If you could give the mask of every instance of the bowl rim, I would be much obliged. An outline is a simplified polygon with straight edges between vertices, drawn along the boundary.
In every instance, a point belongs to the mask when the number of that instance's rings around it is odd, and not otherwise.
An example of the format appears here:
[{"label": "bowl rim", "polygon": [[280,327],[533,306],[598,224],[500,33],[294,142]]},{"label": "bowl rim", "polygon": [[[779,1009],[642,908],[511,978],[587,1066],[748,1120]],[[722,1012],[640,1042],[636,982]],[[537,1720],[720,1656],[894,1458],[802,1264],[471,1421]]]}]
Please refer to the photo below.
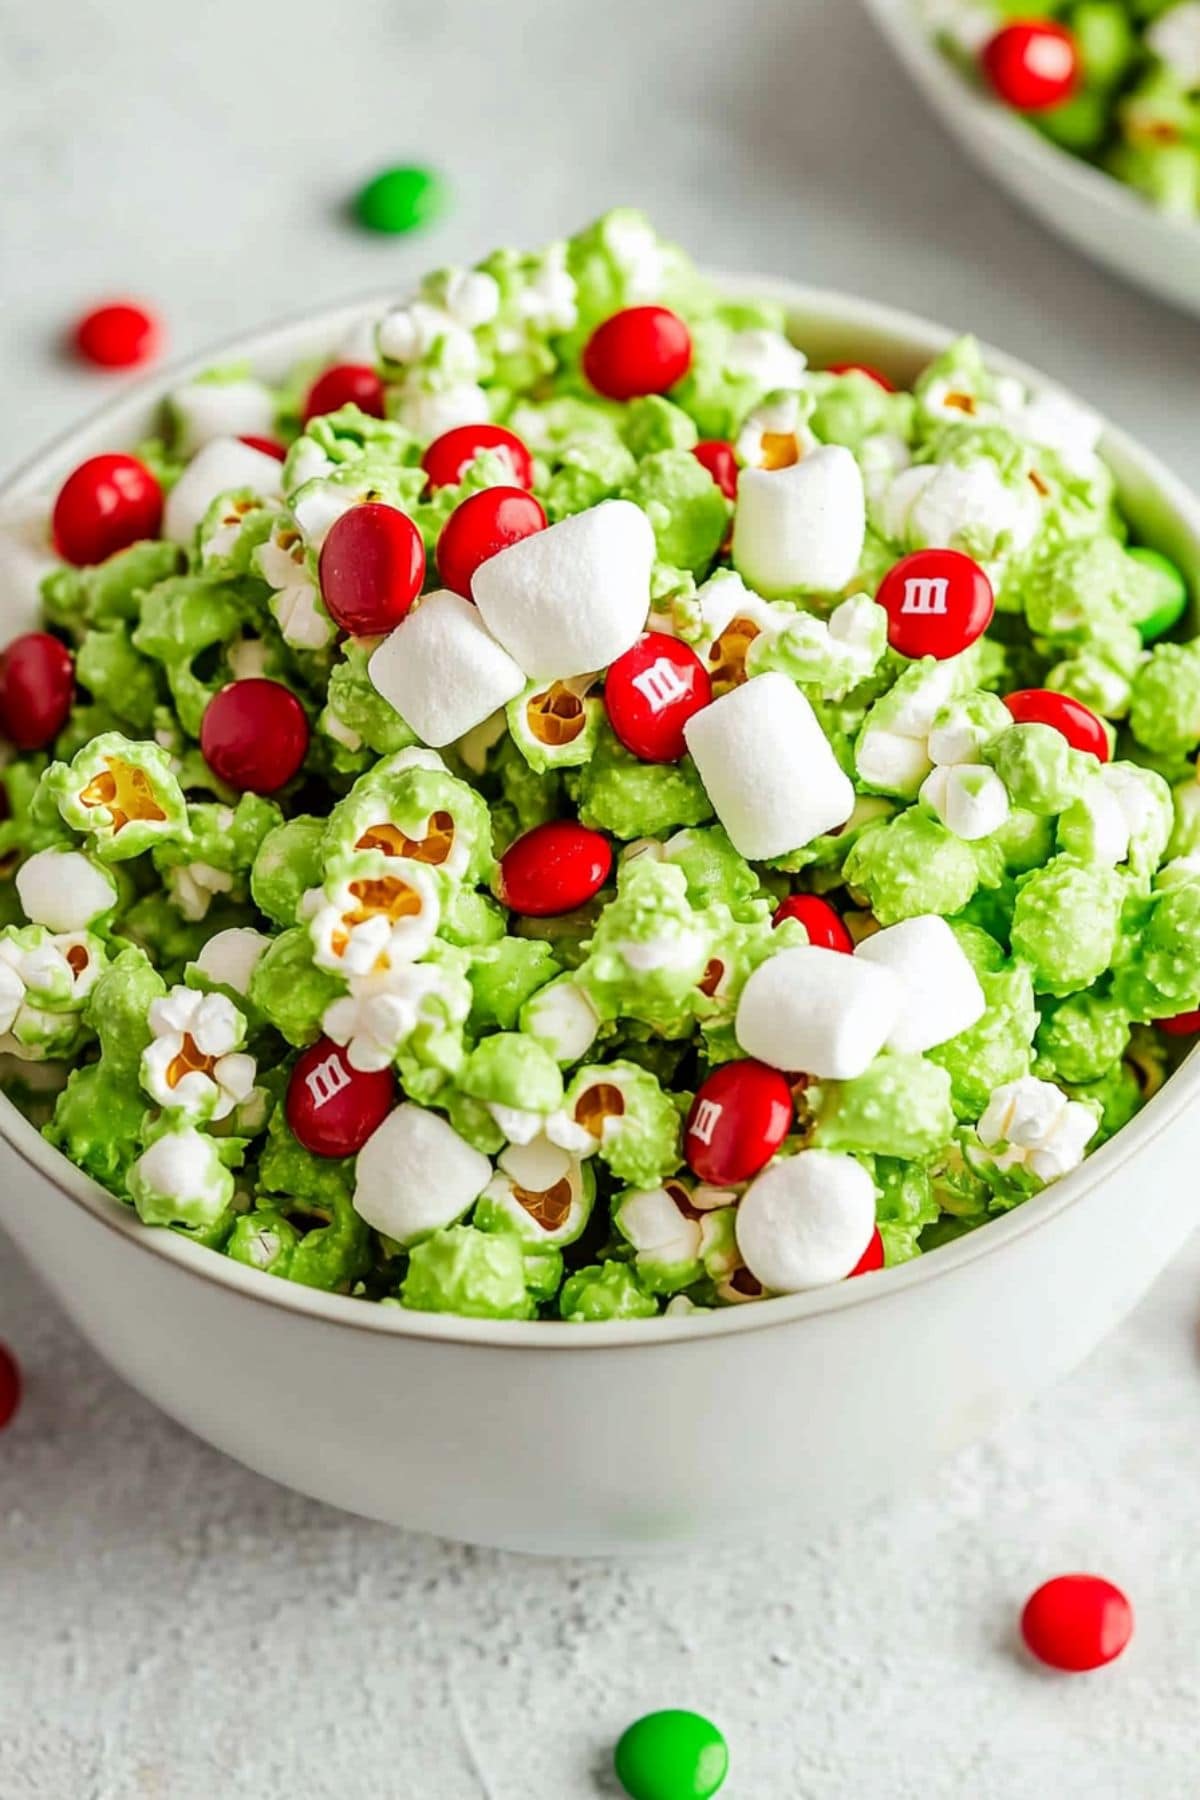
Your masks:
[{"label": "bowl rim", "polygon": [[1200,232],[1200,221],[1164,211],[1128,183],[1050,140],[984,88],[976,88],[940,49],[913,10],[913,0],[862,0],[868,12],[917,86],[924,90],[943,119],[951,112],[965,124],[968,120],[1004,152],[1019,155],[1036,168],[1039,164],[1084,198],[1144,225],[1156,225],[1183,238]]},{"label": "bowl rim", "polygon": [[[1045,1227],[1157,1138],[1200,1094],[1200,1056],[1191,1053],[1137,1116],[1075,1170],[1017,1208],[925,1256],[828,1287],[709,1313],[567,1326],[556,1320],[511,1321],[409,1311],[293,1284],[234,1261],[174,1231],[149,1227],[46,1140],[6,1095],[0,1095],[0,1143],[100,1226],[184,1274],[259,1304],[333,1327],[426,1342],[512,1350],[605,1351],[696,1343],[801,1324],[804,1320],[857,1307],[936,1281]],[[319,340],[329,344],[393,299],[374,294],[297,314],[276,323],[232,335],[197,355],[177,360],[133,383],[0,479],[0,509],[42,493],[79,442],[108,427],[119,444],[138,416],[180,383],[224,361],[302,355]],[[929,359],[962,333],[886,304],[779,278],[712,271],[712,278],[727,292],[776,300],[793,315],[808,315],[847,333],[892,339],[897,358]],[[1106,424],[1101,449],[1132,468],[1190,536],[1200,560],[1200,500],[1153,455],[1117,427]],[[1068,392],[1039,371],[983,342],[986,363],[1040,391]]]}]

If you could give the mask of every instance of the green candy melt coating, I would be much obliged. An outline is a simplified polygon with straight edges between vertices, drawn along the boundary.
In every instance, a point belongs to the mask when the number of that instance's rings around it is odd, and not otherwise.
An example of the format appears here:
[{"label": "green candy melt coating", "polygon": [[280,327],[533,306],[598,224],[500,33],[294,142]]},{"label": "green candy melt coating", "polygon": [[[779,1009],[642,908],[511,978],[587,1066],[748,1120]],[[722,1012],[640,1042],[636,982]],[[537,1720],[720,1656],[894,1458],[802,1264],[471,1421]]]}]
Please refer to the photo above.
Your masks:
[{"label": "green candy melt coating", "polygon": [[614,1752],[614,1770],[630,1800],[709,1800],[722,1786],[728,1773],[729,1755],[725,1738],[714,1724],[695,1712],[671,1709],[649,1714],[630,1725],[619,1739]]}]

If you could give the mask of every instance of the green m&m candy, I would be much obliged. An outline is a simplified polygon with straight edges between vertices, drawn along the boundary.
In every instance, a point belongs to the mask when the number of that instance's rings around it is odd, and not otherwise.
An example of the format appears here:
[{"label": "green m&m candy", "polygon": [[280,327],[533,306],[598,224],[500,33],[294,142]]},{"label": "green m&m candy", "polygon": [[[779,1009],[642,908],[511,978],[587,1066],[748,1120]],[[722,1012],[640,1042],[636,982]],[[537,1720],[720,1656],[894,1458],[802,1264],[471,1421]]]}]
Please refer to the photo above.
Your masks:
[{"label": "green m&m candy", "polygon": [[445,182],[434,170],[418,165],[400,165],[382,170],[359,191],[355,201],[355,211],[359,221],[369,229],[383,233],[398,234],[415,230],[429,224],[444,211],[448,202],[448,192]]},{"label": "green m&m candy", "polygon": [[1137,622],[1142,641],[1148,644],[1166,633],[1177,623],[1187,608],[1189,597],[1186,581],[1179,569],[1162,553],[1147,547],[1136,547],[1127,553],[1155,577],[1156,591],[1153,607],[1147,616]]},{"label": "green m&m candy", "polygon": [[616,1745],[614,1763],[616,1774],[630,1800],[710,1800],[724,1783],[729,1764],[728,1746],[718,1728],[700,1715],[687,1710],[666,1710],[646,1715],[628,1727]]}]

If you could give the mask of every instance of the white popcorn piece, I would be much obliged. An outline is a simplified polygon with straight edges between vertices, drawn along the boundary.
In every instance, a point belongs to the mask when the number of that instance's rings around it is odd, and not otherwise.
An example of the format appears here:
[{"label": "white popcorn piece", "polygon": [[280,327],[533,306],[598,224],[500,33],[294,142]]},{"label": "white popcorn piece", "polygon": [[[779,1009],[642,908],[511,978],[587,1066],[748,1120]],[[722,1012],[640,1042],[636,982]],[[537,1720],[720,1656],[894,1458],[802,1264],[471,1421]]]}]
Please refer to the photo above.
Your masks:
[{"label": "white popcorn piece", "polygon": [[1145,32],[1145,41],[1150,49],[1168,68],[1182,86],[1188,89],[1200,88],[1200,0],[1181,0],[1154,21]]},{"label": "white popcorn piece", "polygon": [[497,1170],[484,1191],[484,1197],[495,1204],[511,1221],[514,1228],[523,1238],[545,1243],[569,1242],[579,1235],[589,1207],[580,1158],[539,1136],[526,1144],[510,1143],[497,1158]]},{"label": "white popcorn piece", "polygon": [[986,1001],[974,969],[944,917],[926,913],[875,932],[858,946],[854,956],[891,971],[901,983],[904,991],[901,1010],[884,1044],[887,1049],[902,1053],[919,1053],[948,1041],[975,1023],[986,1010]]},{"label": "white popcorn piece", "polygon": [[197,1213],[205,1207],[214,1212],[224,1208],[233,1190],[233,1179],[221,1160],[216,1139],[191,1126],[162,1134],[130,1167],[128,1182],[144,1218],[150,1210],[173,1206]]},{"label": "white popcorn piece", "polygon": [[284,467],[285,497],[288,501],[309,483],[330,475],[336,466],[316,440],[303,435],[291,447]]},{"label": "white popcorn piece", "polygon": [[909,737],[891,729],[867,726],[855,750],[855,763],[860,778],[869,785],[882,790],[906,795],[914,791],[929,773],[931,766],[925,741],[918,737]]},{"label": "white popcorn piece", "polygon": [[435,966],[411,963],[394,967],[376,976],[354,981],[351,993],[332,1002],[323,1015],[322,1030],[332,1041],[346,1048],[348,1061],[355,1070],[372,1071],[388,1068],[413,1032],[426,1017],[429,1000],[442,995],[446,987],[441,973]]},{"label": "white popcorn piece", "polygon": [[165,883],[168,894],[184,919],[190,922],[198,922],[206,917],[213,898],[218,894],[231,892],[234,880],[230,873],[202,861],[173,866],[166,872]]},{"label": "white popcorn piece", "polygon": [[411,1102],[403,1102],[390,1113],[358,1153],[353,1204],[360,1216],[377,1231],[407,1247],[461,1219],[488,1184],[493,1171],[489,1159],[466,1142],[442,1116]]},{"label": "white popcorn piece", "polygon": [[545,1114],[494,1102],[486,1102],[486,1109],[509,1143],[519,1147],[527,1146],[543,1135],[547,1117]]},{"label": "white popcorn piece", "polygon": [[257,548],[253,559],[257,571],[275,591],[270,602],[271,610],[286,641],[298,648],[323,649],[334,637],[336,628],[324,606],[317,583],[309,570],[305,539],[297,526],[288,519],[274,525],[268,539]]},{"label": "white popcorn piece", "polygon": [[773,1163],[754,1180],[738,1206],[736,1216],[736,1244],[748,1270],[765,1288],[774,1293],[793,1293],[839,1281],[850,1275],[869,1245],[875,1226],[875,1186],[863,1166],[847,1154],[810,1149]]},{"label": "white popcorn piece", "polygon": [[396,419],[419,438],[431,440],[463,425],[490,421],[491,409],[487,393],[478,383],[459,382],[448,388],[432,390],[412,383],[405,383],[397,390],[388,390],[397,394]]},{"label": "white popcorn piece", "polygon": [[977,841],[1000,829],[1008,819],[1011,808],[1006,786],[989,765],[965,762],[959,764],[935,766],[920,788],[920,799],[948,829],[965,841]]},{"label": "white popcorn piece", "polygon": [[790,468],[742,470],[734,518],[733,561],[738,570],[755,590],[769,598],[796,591],[835,592],[847,586],[858,569],[865,538],[865,495],[861,473],[853,455],[842,446],[821,446]]},{"label": "white popcorn piece", "polygon": [[645,512],[628,500],[611,500],[567,518],[512,545],[479,566],[472,580],[472,593],[486,627],[529,677],[541,680],[565,679],[603,669],[635,643],[645,627],[650,603],[650,576],[656,553],[654,534]]},{"label": "white popcorn piece", "polygon": [[426,744],[439,748],[454,742],[522,692],[527,682],[521,668],[491,634],[477,607],[460,595],[444,589],[428,594],[376,649],[368,664],[368,675],[374,687]]},{"label": "white popcorn piece", "polygon": [[690,718],[685,727],[686,741],[714,810],[738,852],[751,860],[778,857],[800,848],[846,822],[854,806],[854,786],[842,770],[808,700],[787,677],[773,670],[742,683]]},{"label": "white popcorn piece", "polygon": [[7,626],[13,632],[40,627],[42,621],[41,600],[41,581],[60,565],[54,551],[50,528],[51,501],[41,496],[28,496],[6,501],[0,507],[0,598]]},{"label": "white popcorn piece", "polygon": [[55,932],[75,932],[84,930],[114,906],[117,899],[116,883],[104,867],[80,852],[48,848],[34,853],[17,871],[15,881],[18,898],[28,919]]},{"label": "white popcorn piece", "polygon": [[271,941],[267,935],[248,927],[233,927],[217,933],[205,943],[196,959],[196,966],[211,982],[229,987],[242,995],[247,994],[253,973]]},{"label": "white popcorn piece", "polygon": [[891,484],[877,507],[880,532],[892,542],[911,547],[959,548],[986,559],[1023,552],[1032,542],[1041,524],[1042,502],[1032,482],[1007,483],[993,462],[981,459],[968,464],[922,464],[901,472]]},{"label": "white popcorn piece", "polygon": [[208,442],[189,463],[166,498],[162,533],[166,539],[183,544],[190,543],[212,502],[221,495],[235,490],[248,489],[265,499],[280,498],[282,493],[282,466],[276,459],[241,442],[235,437],[218,437]]},{"label": "white popcorn piece", "polygon": [[1068,396],[1051,390],[1030,397],[1020,408],[1005,414],[1004,422],[1033,444],[1054,450],[1071,472],[1086,478],[1095,474],[1100,466],[1098,447],[1104,428],[1101,416]]},{"label": "white popcorn piece", "polygon": [[148,1021],[153,1036],[141,1059],[141,1084],[160,1106],[203,1120],[222,1120],[251,1095],[256,1073],[255,1058],[238,1050],[245,1036],[245,1019],[225,994],[206,994],[178,985],[150,1005]]},{"label": "white popcorn piece", "polygon": [[1045,1182],[1054,1181],[1083,1162],[1087,1145],[1098,1129],[1097,1115],[1085,1103],[1069,1100],[1055,1084],[1028,1075],[995,1088],[976,1128],[981,1143],[990,1149],[1002,1143],[1009,1147],[995,1160],[1000,1168],[1024,1166]]},{"label": "white popcorn piece", "polygon": [[808,358],[780,332],[769,328],[746,328],[733,333],[726,346],[722,359],[724,369],[729,373],[750,378],[759,383],[764,391],[798,389],[804,385]]},{"label": "white popcorn piece", "polygon": [[26,990],[25,985],[18,970],[8,961],[0,958],[0,1036],[7,1034],[12,1028],[24,1003]]},{"label": "white popcorn piece", "polygon": [[565,1066],[581,1060],[595,1041],[600,1025],[599,1016],[587,995],[569,974],[557,978],[538,991],[526,1002],[521,1014],[521,1029],[541,1042],[558,1062]]},{"label": "white popcorn piece", "polygon": [[793,466],[818,448],[818,441],[807,425],[799,393],[793,392],[773,395],[751,411],[739,431],[734,446],[738,462],[746,467],[774,470]]},{"label": "white popcorn piece", "polygon": [[350,978],[384,973],[399,964],[415,962],[427,952],[437,931],[441,910],[437,877],[431,868],[414,859],[390,857],[381,852],[358,872],[315,891],[310,927],[316,964]]},{"label": "white popcorn piece", "polygon": [[745,982],[737,1009],[734,1034],[746,1054],[780,1070],[826,1079],[848,1080],[864,1073],[896,1028],[905,999],[904,985],[890,969],[841,952],[807,945],[779,951],[758,966]]},{"label": "white popcorn piece", "polygon": [[173,391],[168,400],[174,417],[180,452],[189,458],[214,439],[250,436],[271,437],[275,427],[275,405],[270,390],[260,381],[248,377],[229,381],[195,380]]}]

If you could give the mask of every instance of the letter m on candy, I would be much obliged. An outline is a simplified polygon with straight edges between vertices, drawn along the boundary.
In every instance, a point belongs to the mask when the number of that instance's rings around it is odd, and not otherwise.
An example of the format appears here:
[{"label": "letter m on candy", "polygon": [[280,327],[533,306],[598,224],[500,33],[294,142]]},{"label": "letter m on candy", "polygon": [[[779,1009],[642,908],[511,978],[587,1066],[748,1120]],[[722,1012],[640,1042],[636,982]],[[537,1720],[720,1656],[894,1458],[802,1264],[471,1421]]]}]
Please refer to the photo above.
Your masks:
[{"label": "letter m on candy", "polygon": [[908,615],[943,615],[947,612],[948,592],[948,580],[943,577],[912,577],[905,581],[901,613]]},{"label": "letter m on candy", "polygon": [[305,1079],[315,1108],[320,1108],[350,1084],[350,1078],[340,1058],[331,1055],[307,1074]]},{"label": "letter m on candy", "polygon": [[674,665],[667,658],[660,658],[633,679],[632,684],[644,697],[653,713],[657,714],[688,693],[688,686]]}]

